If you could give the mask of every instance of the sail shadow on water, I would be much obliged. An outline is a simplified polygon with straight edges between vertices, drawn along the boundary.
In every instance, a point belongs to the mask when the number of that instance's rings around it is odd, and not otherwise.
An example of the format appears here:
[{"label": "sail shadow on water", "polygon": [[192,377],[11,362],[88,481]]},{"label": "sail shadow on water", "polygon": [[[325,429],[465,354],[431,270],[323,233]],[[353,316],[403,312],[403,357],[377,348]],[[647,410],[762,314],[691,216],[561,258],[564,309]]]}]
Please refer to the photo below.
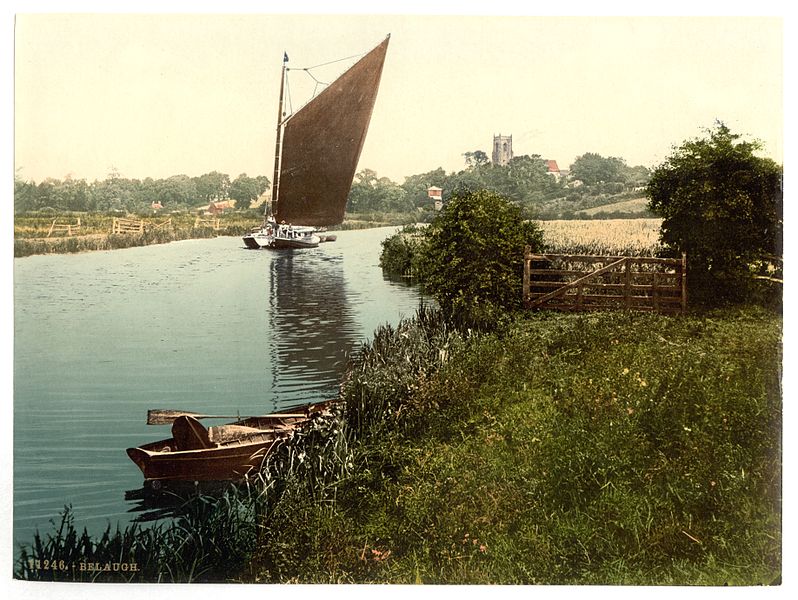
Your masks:
[{"label": "sail shadow on water", "polygon": [[301,253],[282,251],[274,255],[269,268],[269,331],[265,337],[269,339],[272,368],[272,378],[269,395],[277,410],[335,398],[350,354],[359,342],[359,326],[351,303],[357,301],[356,294],[346,286],[342,256],[332,256],[320,249]]}]

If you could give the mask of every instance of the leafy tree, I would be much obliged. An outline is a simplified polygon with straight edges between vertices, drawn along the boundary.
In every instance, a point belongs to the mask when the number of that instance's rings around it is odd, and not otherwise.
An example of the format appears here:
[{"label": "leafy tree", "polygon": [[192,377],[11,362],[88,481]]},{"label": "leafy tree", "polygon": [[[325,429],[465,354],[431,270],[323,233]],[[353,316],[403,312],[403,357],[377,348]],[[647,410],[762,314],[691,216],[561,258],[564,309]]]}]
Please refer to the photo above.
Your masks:
[{"label": "leafy tree", "polygon": [[228,194],[231,184],[229,176],[215,171],[193,178],[193,180],[196,191],[196,196],[202,199],[203,203],[209,203],[213,201],[219,201],[228,198]]},{"label": "leafy tree", "polygon": [[718,121],[705,138],[687,141],[673,152],[653,173],[647,189],[650,209],[662,217],[661,240],[670,253],[687,252],[692,296],[706,302],[749,300],[757,281],[762,281],[779,268],[783,230],[782,209],[782,168],[771,159],[757,157],[754,153],[762,148],[760,143],[743,141],[724,124]]},{"label": "leafy tree", "polygon": [[487,154],[481,150],[476,150],[476,151],[464,153],[466,167],[470,169],[483,167],[491,163]]},{"label": "leafy tree", "polygon": [[236,201],[236,209],[245,210],[249,208],[252,201],[257,199],[265,190],[262,179],[248,177],[245,173],[241,173],[230,185],[229,190],[229,197]]},{"label": "leafy tree", "polygon": [[613,157],[605,158],[599,154],[588,152],[576,158],[570,169],[570,174],[572,178],[581,180],[587,185],[593,185],[603,182],[626,182],[625,173],[628,168],[623,159]]},{"label": "leafy tree", "polygon": [[493,191],[482,190],[453,196],[445,207],[425,231],[416,267],[424,288],[434,296],[447,315],[463,323],[489,326],[508,310],[520,307],[522,303],[523,253],[525,245],[531,245],[535,250],[543,247],[542,231],[532,222],[522,220],[520,207]]},{"label": "leafy tree", "polygon": [[353,212],[367,212],[371,211],[390,212],[408,212],[414,209],[413,202],[408,198],[404,189],[386,177],[379,178],[375,171],[368,168],[356,173],[350,192],[347,204],[347,210]]},{"label": "leafy tree", "polygon": [[158,180],[158,200],[164,205],[170,204],[177,205],[198,206],[202,204],[202,199],[198,199],[197,189],[194,180],[186,175],[176,175],[163,180]]},{"label": "leafy tree", "polygon": [[14,210],[15,214],[37,209],[37,191],[36,184],[17,177],[15,177],[14,184]]}]

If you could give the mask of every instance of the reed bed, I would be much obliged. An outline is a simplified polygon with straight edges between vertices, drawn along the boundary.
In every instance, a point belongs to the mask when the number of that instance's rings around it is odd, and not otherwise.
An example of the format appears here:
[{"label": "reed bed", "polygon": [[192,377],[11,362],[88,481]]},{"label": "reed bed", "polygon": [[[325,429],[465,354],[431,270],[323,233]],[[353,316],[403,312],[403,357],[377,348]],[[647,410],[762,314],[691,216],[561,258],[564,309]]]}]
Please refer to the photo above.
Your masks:
[{"label": "reed bed", "polygon": [[154,582],[177,583],[234,581],[256,544],[254,507],[249,490],[230,486],[218,497],[198,493],[179,498],[178,517],[167,525],[162,523],[148,526],[134,523],[123,528],[109,526],[101,536],[92,538],[84,528],[81,533],[76,526],[71,507],[65,507],[58,521],[51,521],[51,530],[44,533],[37,531],[31,544],[21,546],[14,570],[14,578],[32,581],[105,582]]},{"label": "reed bed", "polygon": [[14,257],[21,257],[39,254],[62,253],[74,253],[88,251],[119,249],[146,245],[167,243],[180,240],[243,235],[259,222],[257,217],[251,214],[230,213],[219,217],[219,228],[215,229],[206,223],[197,223],[195,214],[135,216],[129,218],[144,221],[144,233],[112,233],[113,215],[90,213],[77,214],[59,218],[59,222],[75,222],[79,216],[81,223],[80,235],[67,236],[64,232],[46,237],[54,216],[24,216],[15,218]]}]

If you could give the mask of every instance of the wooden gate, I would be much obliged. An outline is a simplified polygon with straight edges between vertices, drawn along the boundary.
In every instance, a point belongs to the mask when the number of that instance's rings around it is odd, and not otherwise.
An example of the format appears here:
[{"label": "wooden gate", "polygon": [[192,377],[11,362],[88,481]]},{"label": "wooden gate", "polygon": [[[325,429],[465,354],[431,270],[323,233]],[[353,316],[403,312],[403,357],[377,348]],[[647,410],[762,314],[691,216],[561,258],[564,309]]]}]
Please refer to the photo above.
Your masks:
[{"label": "wooden gate", "polygon": [[54,234],[65,234],[68,236],[76,235],[80,233],[81,227],[81,221],[78,217],[76,224],[64,223],[61,224],[57,223],[58,219],[56,217],[53,221],[48,231],[47,237],[50,237]]},{"label": "wooden gate", "polygon": [[553,309],[571,311],[581,310],[624,309],[677,313],[685,313],[687,302],[687,283],[686,254],[680,259],[638,257],[534,254],[526,247],[524,259],[523,298],[525,307],[532,309]]},{"label": "wooden gate", "polygon": [[112,223],[112,234],[144,233],[144,221],[140,220],[114,217]]}]

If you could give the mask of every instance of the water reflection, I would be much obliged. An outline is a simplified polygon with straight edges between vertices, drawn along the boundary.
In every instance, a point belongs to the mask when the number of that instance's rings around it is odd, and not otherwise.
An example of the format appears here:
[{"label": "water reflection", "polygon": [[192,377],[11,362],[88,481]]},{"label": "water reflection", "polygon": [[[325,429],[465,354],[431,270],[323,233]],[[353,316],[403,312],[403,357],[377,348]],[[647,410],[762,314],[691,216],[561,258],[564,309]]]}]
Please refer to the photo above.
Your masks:
[{"label": "water reflection", "polygon": [[[262,361],[270,364],[271,380],[264,383],[264,389],[252,391],[270,399],[274,409],[283,410],[336,397],[350,353],[359,342],[360,328],[350,303],[358,294],[346,287],[342,256],[319,251],[270,251],[272,256],[265,273],[268,293],[261,308],[267,315],[268,329],[255,336],[254,350],[265,350]],[[138,513],[134,520],[140,522],[178,516],[190,509],[192,503],[202,496],[219,495],[231,485],[223,482],[171,482],[159,484],[155,490],[150,483],[139,489],[126,491],[125,500],[135,504],[128,512]]]},{"label": "water reflection", "polygon": [[344,273],[342,256],[326,254],[320,251],[300,253],[288,250],[276,252],[271,261],[269,272],[269,331],[264,333],[264,339],[269,339],[272,373],[270,394],[282,408],[315,402],[335,397],[349,355],[358,342],[359,327],[350,303],[355,299],[356,293],[347,289]]},{"label": "water reflection", "polygon": [[219,498],[234,485],[228,482],[198,482],[176,481],[160,483],[157,487],[147,484],[138,489],[125,491],[125,501],[131,505],[127,512],[135,515],[131,521],[138,523],[152,522],[168,518],[176,518],[186,515],[192,510],[194,503],[201,501],[205,498]]}]

